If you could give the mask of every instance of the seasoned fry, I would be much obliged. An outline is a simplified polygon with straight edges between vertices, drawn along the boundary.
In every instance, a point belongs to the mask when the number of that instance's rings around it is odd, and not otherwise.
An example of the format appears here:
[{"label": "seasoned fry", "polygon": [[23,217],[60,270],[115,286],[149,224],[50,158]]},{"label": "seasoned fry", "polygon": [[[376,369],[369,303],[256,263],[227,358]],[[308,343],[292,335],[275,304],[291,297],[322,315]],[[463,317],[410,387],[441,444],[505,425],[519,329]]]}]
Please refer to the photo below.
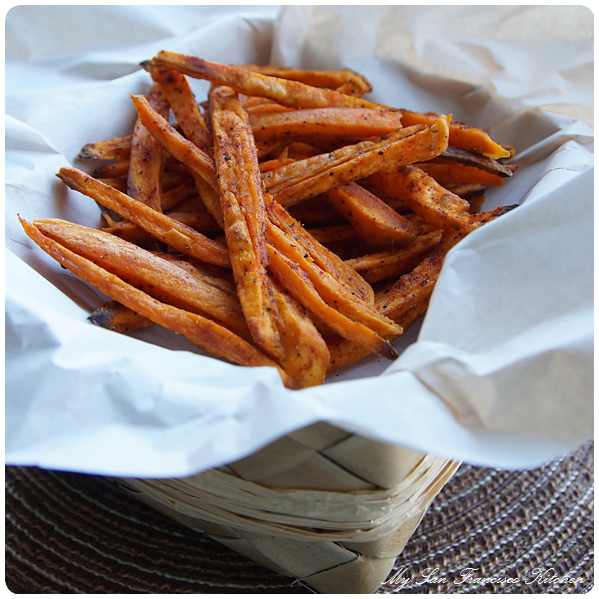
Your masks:
[{"label": "seasoned fry", "polygon": [[212,152],[212,140],[211,135],[201,114],[192,91],[185,75],[163,67],[155,67],[148,63],[144,63],[152,78],[166,98],[175,117],[186,138],[210,156]]},{"label": "seasoned fry", "polygon": [[458,148],[448,147],[446,151],[437,158],[434,162],[450,162],[462,164],[465,166],[470,166],[504,178],[510,178],[517,171],[519,167],[515,165],[510,165],[504,164],[495,159],[489,157],[478,155],[463,149]]},{"label": "seasoned fry", "polygon": [[167,216],[149,208],[143,204],[89,176],[77,169],[69,168],[61,168],[57,176],[68,186],[72,189],[90,197],[99,203],[147,231],[158,240],[163,242],[184,254],[192,256],[211,264],[228,268],[231,264],[227,248],[215,242],[193,229],[182,224]]},{"label": "seasoned fry", "polygon": [[[154,210],[161,211],[161,192],[162,186],[163,154],[162,148],[146,128],[138,116],[134,129],[131,144],[131,152],[127,183],[127,194],[133,198],[147,205]],[[148,94],[147,100],[154,110],[164,118],[168,118],[169,106],[158,86],[154,85]]]},{"label": "seasoned fry", "polygon": [[330,190],[326,193],[326,197],[337,210],[349,221],[361,238],[372,244],[384,247],[393,245],[404,246],[408,245],[415,240],[419,229],[406,218],[399,214],[388,205],[366,189],[355,183],[350,183]]},{"label": "seasoned fry", "polygon": [[[496,159],[507,158],[511,156],[510,151],[493,141],[487,133],[479,129],[473,128],[453,120],[449,129],[449,145],[455,147],[476,152],[488,157]],[[431,125],[439,116],[432,113],[420,113],[407,111],[402,109],[402,122],[405,127],[417,124],[422,124]]]},{"label": "seasoned fry", "polygon": [[152,321],[114,300],[106,301],[87,318],[91,323],[111,331],[121,333],[125,333],[148,327],[154,324]]},{"label": "seasoned fry", "polygon": [[402,275],[413,269],[423,258],[425,254],[440,242],[442,232],[440,230],[418,236],[414,242],[407,248],[394,249],[347,260],[346,263],[357,271],[368,283],[373,284],[388,278]]},{"label": "seasoned fry", "polygon": [[135,287],[164,302],[201,315],[212,318],[244,338],[249,339],[247,328],[238,300],[205,283],[204,279],[193,275],[177,266],[176,262],[165,260],[157,255],[107,233],[56,219],[35,220],[33,224],[45,236],[53,239],[68,249],[92,261]]},{"label": "seasoned fry", "polygon": [[272,288],[277,308],[276,321],[284,351],[280,361],[282,367],[289,376],[297,389],[323,384],[330,356],[326,343],[305,310],[277,281],[272,280]]},{"label": "seasoned fry", "polygon": [[272,224],[296,240],[319,268],[330,275],[337,281],[346,287],[349,292],[355,295],[369,305],[373,305],[374,301],[373,291],[369,284],[365,282],[363,278],[331,251],[326,248],[310,235],[298,221],[294,218],[267,193],[265,197],[267,213]]},{"label": "seasoned fry", "polygon": [[[269,227],[266,235],[269,246],[273,248],[299,267],[307,275],[315,290],[327,304],[354,321],[364,324],[380,335],[392,334],[397,331],[397,327],[390,321],[377,312],[353,292],[346,288],[328,273],[319,268],[311,259],[305,248],[301,247],[301,242],[275,227]],[[301,302],[301,297],[295,298]]]},{"label": "seasoned fry", "polygon": [[103,164],[95,169],[94,174],[95,178],[114,178],[126,176],[128,175],[130,162],[127,158],[116,162],[108,164]]},{"label": "seasoned fry", "polygon": [[394,360],[398,357],[397,353],[388,341],[372,331],[369,327],[351,320],[327,304],[316,291],[307,274],[296,265],[271,246],[267,246],[271,262],[271,267],[277,278],[307,310],[312,312],[338,334],[359,344],[368,347],[370,351],[388,359]]},{"label": "seasoned fry", "polygon": [[266,156],[276,148],[285,146],[293,141],[333,141],[337,144],[348,142],[354,143],[356,139],[379,136],[391,133],[401,127],[401,115],[395,112],[368,109],[362,108],[331,107],[329,108],[307,109],[279,112],[263,112],[251,115],[250,120],[259,156]]},{"label": "seasoned fry", "polygon": [[132,100],[144,125],[153,137],[175,158],[186,165],[195,173],[204,179],[214,189],[218,188],[215,173],[214,160],[193,143],[184,137],[152,108],[144,97],[131,95]]},{"label": "seasoned fry", "polygon": [[414,165],[429,175],[442,185],[446,186],[454,184],[471,183],[486,185],[502,186],[505,179],[499,176],[477,168],[457,163],[431,162],[419,163]]},{"label": "seasoned fry", "polygon": [[[448,129],[448,117],[440,117],[433,126],[403,138],[404,131],[400,130],[400,139],[385,140],[371,145],[368,149],[356,148],[352,157],[347,159],[348,147],[342,148],[329,154],[323,159],[323,155],[306,159],[274,171],[273,177],[269,171],[263,174],[266,188],[278,202],[285,206],[289,206],[302,200],[325,192],[336,186],[367,177],[378,171],[386,164],[404,165],[431,159],[444,151],[447,147]],[[302,162],[305,170],[299,179],[291,182],[281,175],[280,171],[287,169],[298,171]]]},{"label": "seasoned fry", "polygon": [[284,353],[276,323],[276,306],[266,270],[268,262],[264,236],[267,220],[264,204],[264,193],[261,183],[257,157],[247,114],[243,109],[236,93],[230,87],[214,87],[210,94],[210,114],[214,140],[214,157],[217,169],[224,228],[240,301],[249,328],[257,344],[273,357],[280,358]]},{"label": "seasoned fry", "polygon": [[333,70],[304,70],[278,66],[274,65],[239,65],[243,68],[266,75],[300,82],[315,87],[334,89],[351,83],[353,87],[359,88],[365,93],[372,91],[372,86],[365,77],[349,69]]},{"label": "seasoned fry", "polygon": [[86,160],[90,159],[109,160],[114,160],[118,161],[129,157],[131,152],[131,143],[132,135],[114,138],[87,144],[83,147],[75,160]]},{"label": "seasoned fry", "polygon": [[466,230],[469,226],[469,206],[468,202],[444,188],[422,170],[414,166],[407,165],[374,174],[370,179],[376,186],[384,190],[387,194],[400,200],[408,207],[421,216],[430,224],[436,228],[447,229]]},{"label": "seasoned fry", "polygon": [[152,60],[153,65],[163,66],[175,70],[192,77],[208,80],[217,85],[228,86],[237,92],[252,96],[260,96],[274,100],[283,105],[298,108],[321,108],[335,106],[362,107],[376,109],[386,109],[388,108],[355,97],[342,94],[333,90],[318,88],[296,81],[269,76],[254,72],[247,69],[208,61],[200,58],[161,50]]},{"label": "seasoned fry", "polygon": [[224,358],[234,363],[247,366],[270,366],[278,370],[285,385],[291,387],[292,383],[284,371],[273,361],[253,346],[222,326],[207,318],[163,303],[123,281],[118,277],[98,266],[91,261],[72,252],[44,235],[34,226],[20,219],[23,227],[28,236],[45,251],[69,270],[93,286],[101,292],[160,325],[182,335],[193,344],[213,355]]}]

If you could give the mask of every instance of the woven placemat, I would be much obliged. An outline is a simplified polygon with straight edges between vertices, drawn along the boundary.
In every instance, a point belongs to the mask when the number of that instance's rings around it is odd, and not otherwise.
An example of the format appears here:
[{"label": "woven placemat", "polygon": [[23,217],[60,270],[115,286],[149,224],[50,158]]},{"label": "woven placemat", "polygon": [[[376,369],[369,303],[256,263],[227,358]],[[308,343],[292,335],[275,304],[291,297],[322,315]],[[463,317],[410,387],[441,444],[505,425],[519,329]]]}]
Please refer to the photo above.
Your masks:
[{"label": "woven placemat", "polygon": [[[15,593],[310,593],[306,588],[253,563],[199,533],[184,528],[126,494],[114,483],[101,477],[28,468],[7,467],[6,472],[6,545],[5,578],[8,589]],[[593,445],[588,445],[573,454],[532,471],[506,472],[463,465],[437,498],[395,565],[392,575],[379,593],[586,593],[592,588],[594,579],[593,526]]]}]

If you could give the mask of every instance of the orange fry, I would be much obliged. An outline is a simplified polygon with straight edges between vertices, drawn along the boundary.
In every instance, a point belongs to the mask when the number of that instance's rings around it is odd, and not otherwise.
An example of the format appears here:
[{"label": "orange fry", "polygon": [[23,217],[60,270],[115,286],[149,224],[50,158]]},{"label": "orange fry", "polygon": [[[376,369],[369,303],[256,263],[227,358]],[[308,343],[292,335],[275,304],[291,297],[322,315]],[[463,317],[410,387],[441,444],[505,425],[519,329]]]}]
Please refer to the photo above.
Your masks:
[{"label": "orange fry", "polygon": [[469,226],[469,205],[467,201],[444,188],[422,170],[414,166],[407,165],[374,174],[370,179],[376,186],[392,197],[399,199],[408,207],[421,216],[430,224],[436,228],[443,229],[466,230]]},{"label": "orange fry", "polygon": [[205,122],[201,115],[192,91],[185,75],[170,69],[148,65],[147,67],[154,82],[156,82],[169,103],[178,124],[187,138],[203,151],[210,155],[212,154],[212,139]]},{"label": "orange fry", "polygon": [[145,291],[157,299],[195,313],[215,319],[223,325],[245,338],[249,338],[246,326],[238,300],[205,283],[204,279],[191,274],[174,263],[108,233],[56,219],[35,220],[33,225],[46,236],[53,239],[68,249],[92,261],[137,288]]},{"label": "orange fry", "polygon": [[[127,194],[133,198],[147,205],[156,211],[161,211],[161,196],[163,161],[163,149],[145,127],[139,117],[135,125],[131,143],[131,152],[127,183]],[[147,100],[157,113],[161,114],[163,118],[168,118],[169,105],[158,87],[154,84],[148,94]]]},{"label": "orange fry", "polygon": [[271,246],[267,246],[271,262],[270,266],[278,280],[291,292],[298,302],[324,322],[338,334],[359,344],[368,347],[370,351],[389,359],[393,360],[397,358],[397,353],[390,343],[374,332],[368,327],[360,323],[354,322],[326,303],[316,291],[307,274],[296,265]]},{"label": "orange fry", "polygon": [[344,85],[351,83],[354,87],[359,88],[365,93],[372,90],[372,86],[365,77],[349,69],[333,70],[304,70],[273,65],[239,65],[243,68],[269,76],[298,81],[310,86],[331,89],[336,89]]},{"label": "orange fry", "polygon": [[218,181],[225,233],[239,298],[250,330],[256,343],[272,356],[278,358],[284,354],[276,322],[276,306],[266,270],[268,262],[264,236],[267,220],[264,204],[264,195],[255,148],[247,114],[243,109],[236,93],[230,88],[222,86],[213,88],[210,94],[210,113],[214,143],[214,157],[218,174]]},{"label": "orange fry", "polygon": [[128,284],[115,275],[98,266],[91,261],[72,252],[53,240],[45,236],[35,227],[20,219],[21,223],[29,237],[63,266],[93,286],[99,291],[160,325],[182,335],[192,343],[211,354],[245,366],[269,366],[277,369],[285,385],[292,388],[292,384],[285,372],[274,362],[253,346],[225,328],[211,320],[190,312],[165,304]]},{"label": "orange fry", "polygon": [[68,186],[72,189],[90,197],[106,208],[116,213],[147,231],[158,240],[183,253],[217,266],[230,267],[231,264],[227,248],[179,222],[165,215],[150,208],[119,191],[106,185],[77,169],[69,168],[61,168],[57,176]]},{"label": "orange fry", "polygon": [[75,159],[82,160],[94,159],[105,160],[121,160],[129,157],[131,152],[131,141],[132,135],[122,137],[114,138],[86,144],[81,150]]},{"label": "orange fry", "polygon": [[218,189],[213,159],[192,142],[183,137],[180,133],[154,110],[143,96],[131,96],[131,97],[140,118],[144,125],[153,137],[173,156],[182,163],[188,166],[191,170],[209,183],[214,189]]},{"label": "orange fry", "polygon": [[[389,137],[391,141],[385,140],[371,145],[368,149],[355,150],[353,157],[347,158],[349,145],[327,155],[328,159],[323,159],[323,155],[306,159],[285,167],[264,173],[265,187],[282,206],[289,206],[302,200],[325,192],[336,186],[367,177],[390,163],[399,166],[428,160],[442,153],[447,148],[448,128],[448,117],[441,117],[433,125],[422,131],[404,137],[406,132],[401,130],[396,134],[401,139],[395,139],[395,135]],[[280,175],[282,170],[300,171],[302,164],[306,171],[294,181],[290,182]],[[275,185],[271,182],[280,179]]]},{"label": "orange fry", "polygon": [[[453,121],[450,126],[449,135],[449,144],[450,146],[474,151],[495,159],[506,158],[510,157],[510,151],[493,141],[487,133],[479,129],[473,128],[459,122]],[[409,126],[417,124],[422,124],[431,125],[439,116],[432,113],[419,113],[402,110],[402,122],[404,126]]]},{"label": "orange fry", "polygon": [[354,294],[370,306],[374,304],[374,296],[372,288],[358,273],[346,264],[335,254],[326,248],[307,232],[300,222],[294,218],[268,194],[265,195],[266,207],[270,222],[298,242],[309,255],[311,260],[323,271],[327,273],[344,286],[350,293]]},{"label": "orange fry", "polygon": [[399,245],[404,246],[409,244],[415,240],[419,229],[406,218],[399,214],[388,205],[372,193],[354,182],[331,189],[325,195],[331,203],[351,224],[362,239],[374,245],[382,246]]},{"label": "orange fry", "polygon": [[331,106],[363,107],[377,109],[388,109],[379,105],[331,90],[314,87],[297,81],[273,77],[254,72],[244,68],[212,62],[196,57],[161,50],[152,60],[153,65],[164,66],[195,78],[206,79],[215,84],[229,86],[237,92],[250,96],[262,96],[276,101],[284,105],[299,108],[321,108]]}]

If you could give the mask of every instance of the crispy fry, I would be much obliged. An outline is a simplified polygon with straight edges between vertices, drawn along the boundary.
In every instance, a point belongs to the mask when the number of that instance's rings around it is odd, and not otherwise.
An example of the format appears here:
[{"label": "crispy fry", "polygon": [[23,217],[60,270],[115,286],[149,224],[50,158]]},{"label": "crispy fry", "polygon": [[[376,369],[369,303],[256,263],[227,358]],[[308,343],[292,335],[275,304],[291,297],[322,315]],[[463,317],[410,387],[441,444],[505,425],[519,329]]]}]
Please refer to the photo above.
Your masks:
[{"label": "crispy fry", "polygon": [[[161,199],[163,159],[163,149],[149,132],[138,117],[135,125],[131,143],[131,152],[127,183],[127,194],[133,198],[147,205],[154,210],[161,211]],[[164,118],[168,118],[169,106],[158,86],[154,85],[148,94],[147,100],[154,110]]]},{"label": "crispy fry", "polygon": [[106,301],[87,318],[91,323],[111,331],[121,333],[125,333],[148,327],[154,324],[152,321],[114,300]]},{"label": "crispy fry", "polygon": [[108,164],[103,164],[94,170],[94,176],[97,178],[114,178],[126,176],[128,175],[130,161],[127,158],[119,161]]},{"label": "crispy fry", "polygon": [[[434,125],[404,138],[405,132],[400,129],[397,135],[399,139],[394,135],[387,140],[372,144],[367,150],[359,143],[352,156],[348,158],[348,146],[325,156],[322,155],[304,160],[275,171],[264,173],[266,188],[278,202],[285,206],[289,206],[302,200],[325,192],[336,186],[367,177],[375,173],[387,164],[404,165],[431,159],[444,151],[447,147],[448,127],[448,117],[440,117]],[[301,176],[290,182],[280,173],[286,169],[298,171],[302,167],[297,167],[301,162],[305,169]]]},{"label": "crispy fry", "polygon": [[271,246],[267,246],[271,262],[271,267],[276,277],[305,308],[312,312],[338,334],[359,344],[368,347],[370,351],[389,359],[396,359],[397,353],[388,341],[372,331],[369,327],[351,320],[327,304],[316,291],[307,274],[296,265]]},{"label": "crispy fry", "polygon": [[336,89],[344,85],[351,83],[354,87],[364,90],[363,94],[372,90],[372,86],[365,77],[349,69],[333,70],[303,70],[273,65],[240,65],[242,68],[273,77],[298,81],[310,86],[331,89]]},{"label": "crispy fry", "polygon": [[131,152],[131,143],[132,135],[114,138],[86,144],[77,156],[75,160],[86,160],[90,159],[109,160],[120,160],[128,158]]},{"label": "crispy fry", "polygon": [[276,321],[284,351],[280,361],[281,365],[298,389],[323,384],[329,359],[329,353],[326,343],[305,310],[275,279],[271,282],[277,309]]},{"label": "crispy fry", "polygon": [[264,204],[264,193],[261,182],[257,158],[247,114],[242,108],[237,95],[231,88],[221,86],[213,88],[210,94],[210,112],[214,141],[214,156],[217,169],[224,228],[240,301],[250,330],[256,343],[273,357],[280,358],[284,353],[276,323],[276,306],[266,270],[268,259],[264,237],[267,220]]},{"label": "crispy fry", "polygon": [[[473,128],[453,120],[449,130],[449,144],[450,146],[473,151],[495,159],[506,158],[510,157],[510,151],[493,141],[487,133],[479,129]],[[439,116],[433,113],[420,113],[402,110],[402,122],[404,126],[409,126],[417,124],[432,124]]]},{"label": "crispy fry", "polygon": [[331,90],[314,87],[297,81],[268,76],[242,68],[208,61],[200,58],[161,50],[152,60],[152,64],[167,67],[192,77],[202,79],[206,79],[217,85],[229,86],[237,92],[252,96],[262,96],[276,101],[284,105],[299,108],[320,108],[334,106],[363,107],[377,109],[386,109],[388,108],[370,102]]},{"label": "crispy fry", "polygon": [[238,300],[229,294],[224,293],[213,286],[206,284],[203,278],[191,275],[186,269],[182,269],[173,261],[165,260],[158,255],[141,249],[130,243],[104,232],[56,219],[35,220],[33,224],[45,236],[53,239],[68,249],[92,261],[132,285],[161,301],[204,316],[212,318],[244,338],[250,339]]},{"label": "crispy fry", "polygon": [[214,160],[194,144],[184,137],[152,108],[144,97],[131,95],[132,100],[144,125],[150,133],[168,152],[178,160],[189,167],[192,171],[208,182],[213,189],[218,189],[215,173]]},{"label": "crispy fry", "polygon": [[209,155],[212,155],[212,140],[211,135],[201,114],[192,91],[184,74],[162,67],[155,67],[148,63],[144,63],[152,78],[157,84],[169,103],[177,122],[187,139]]},{"label": "crispy fry", "polygon": [[69,168],[61,168],[57,176],[68,186],[72,189],[90,197],[107,208],[117,213],[123,218],[132,222],[150,233],[156,238],[184,254],[192,256],[211,264],[219,266],[230,267],[229,254],[227,248],[213,241],[195,230],[180,223],[163,214],[152,209],[122,193],[106,185],[77,169]]},{"label": "crispy fry", "polygon": [[361,108],[332,107],[328,108],[306,109],[279,112],[263,112],[251,115],[250,120],[259,156],[265,156],[278,147],[283,147],[293,141],[310,141],[317,140],[341,144],[349,142],[354,143],[357,139],[384,135],[401,128],[401,115],[395,112]]},{"label": "crispy fry", "polygon": [[374,305],[374,295],[371,287],[363,278],[331,251],[326,248],[310,235],[298,221],[294,218],[267,193],[265,199],[267,212],[270,222],[298,242],[316,265],[331,276],[368,305]]},{"label": "crispy fry", "polygon": [[373,284],[388,278],[402,275],[408,272],[420,262],[428,251],[440,242],[442,232],[440,230],[418,236],[414,242],[407,248],[393,249],[348,260],[345,262],[356,270],[368,283]]},{"label": "crispy fry", "polygon": [[269,366],[277,369],[285,385],[291,387],[292,383],[284,371],[273,361],[253,346],[225,328],[211,320],[190,312],[165,304],[121,280],[121,279],[90,261],[72,252],[53,240],[45,236],[35,227],[20,219],[23,227],[29,237],[51,256],[58,261],[66,268],[93,286],[99,291],[162,326],[182,335],[195,345],[215,356],[224,358],[234,363],[247,366]]},{"label": "crispy fry", "polygon": [[[440,272],[444,257],[449,248],[439,247],[431,256],[425,259],[411,272],[400,277],[395,284],[377,294],[376,306],[380,311],[400,325],[404,334],[415,321],[426,312],[430,298]],[[350,340],[336,337],[327,340],[330,356],[330,361],[326,372],[330,373],[352,364],[368,355],[365,347],[361,347]],[[394,340],[402,335],[395,335],[387,339]]]},{"label": "crispy fry", "polygon": [[325,194],[331,203],[353,226],[361,238],[375,246],[389,246],[393,245],[404,246],[408,245],[416,239],[418,228],[407,219],[398,213],[372,193],[354,182],[330,190]]},{"label": "crispy fry", "polygon": [[469,206],[468,202],[444,188],[422,170],[414,166],[408,165],[377,173],[369,178],[378,187],[384,190],[387,194],[400,200],[407,206],[419,214],[430,224],[436,228],[446,229],[465,230],[469,228]]},{"label": "crispy fry", "polygon": [[470,152],[466,150],[458,148],[448,147],[446,151],[435,160],[435,162],[449,162],[462,164],[466,166],[471,166],[497,176],[504,178],[510,178],[517,171],[519,167],[515,165],[504,164],[495,159]]},{"label": "crispy fry", "polygon": [[491,185],[502,186],[505,180],[499,176],[477,168],[457,163],[446,163],[426,162],[413,165],[421,169],[443,186],[465,183],[473,183],[485,185]]},{"label": "crispy fry", "polygon": [[269,245],[299,267],[307,275],[315,290],[325,302],[353,321],[362,323],[380,335],[388,335],[397,332],[397,327],[390,321],[380,314],[352,291],[346,288],[332,276],[317,266],[311,259],[299,240],[290,236],[276,227],[269,227],[266,236]]}]

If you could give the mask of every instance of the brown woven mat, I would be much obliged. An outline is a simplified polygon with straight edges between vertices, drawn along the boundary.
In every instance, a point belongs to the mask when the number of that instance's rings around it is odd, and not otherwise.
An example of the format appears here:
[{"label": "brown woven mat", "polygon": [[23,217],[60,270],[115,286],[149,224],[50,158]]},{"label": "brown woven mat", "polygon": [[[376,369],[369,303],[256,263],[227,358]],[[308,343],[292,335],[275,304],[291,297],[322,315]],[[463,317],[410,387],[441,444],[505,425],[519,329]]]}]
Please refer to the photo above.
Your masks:
[{"label": "brown woven mat", "polygon": [[[197,533],[186,529],[126,495],[116,485],[100,477],[27,468],[6,468],[6,585],[15,593],[309,593],[307,589],[255,564]],[[464,466],[440,494],[396,564],[393,578],[380,593],[585,593],[593,587],[593,445],[588,445],[571,455],[532,472],[507,472]]]}]

